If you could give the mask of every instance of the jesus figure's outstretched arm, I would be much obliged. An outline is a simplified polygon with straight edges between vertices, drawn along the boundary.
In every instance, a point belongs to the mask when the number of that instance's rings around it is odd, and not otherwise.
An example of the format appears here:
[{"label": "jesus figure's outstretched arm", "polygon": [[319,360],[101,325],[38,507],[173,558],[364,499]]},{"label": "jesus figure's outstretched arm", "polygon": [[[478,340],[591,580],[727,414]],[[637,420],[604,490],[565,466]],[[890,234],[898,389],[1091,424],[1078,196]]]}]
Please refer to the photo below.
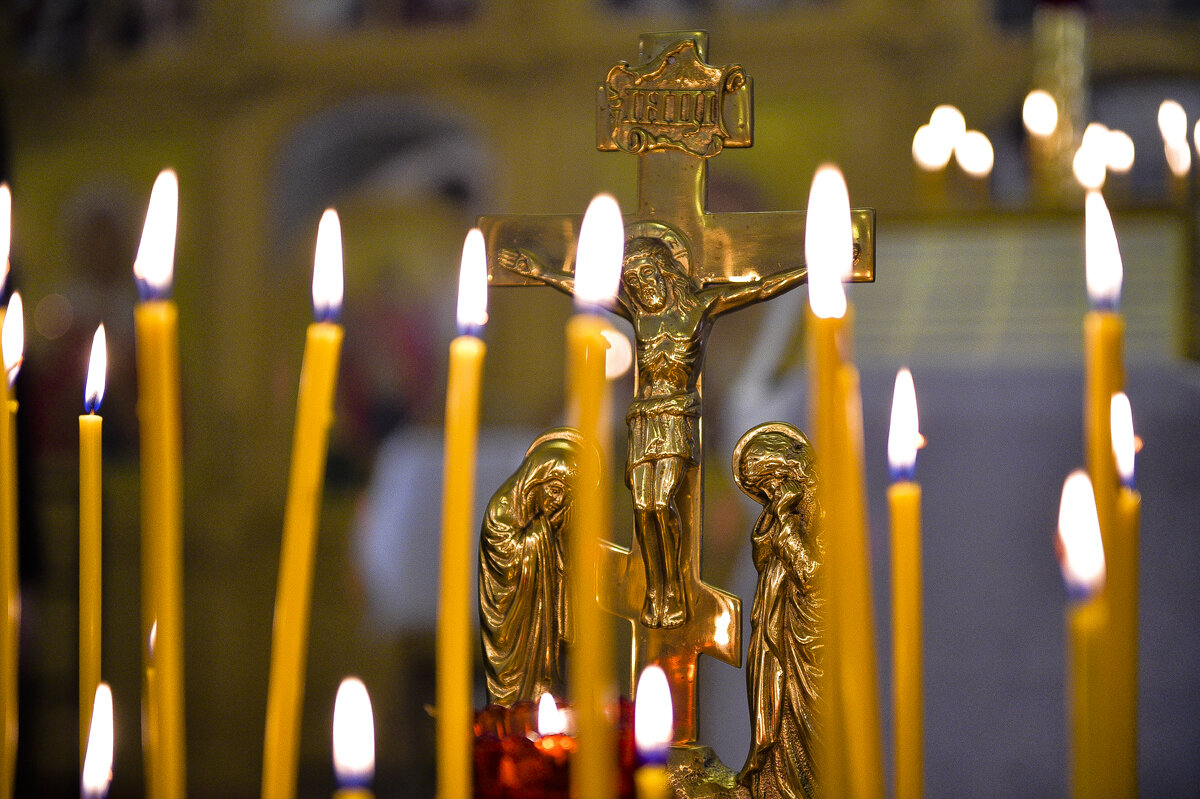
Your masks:
[{"label": "jesus figure's outstretched arm", "polygon": [[[498,259],[501,266],[517,274],[540,282],[570,296],[575,296],[575,279],[573,274],[547,267],[538,257],[524,250],[510,249],[499,250]],[[608,309],[627,318],[631,318],[624,299],[618,294]]]},{"label": "jesus figure's outstretched arm", "polygon": [[722,284],[706,288],[703,293],[713,293],[715,297],[710,312],[714,317],[745,306],[770,299],[796,287],[807,280],[808,272],[807,266],[801,266],[796,268],[744,283]]}]

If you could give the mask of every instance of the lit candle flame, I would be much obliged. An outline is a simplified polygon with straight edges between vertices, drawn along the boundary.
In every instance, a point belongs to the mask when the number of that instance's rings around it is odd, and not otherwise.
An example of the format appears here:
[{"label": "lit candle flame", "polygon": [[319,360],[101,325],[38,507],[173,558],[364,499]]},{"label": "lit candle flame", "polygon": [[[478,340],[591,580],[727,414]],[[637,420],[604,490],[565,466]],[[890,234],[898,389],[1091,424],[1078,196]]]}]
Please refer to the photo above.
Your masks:
[{"label": "lit candle flame", "polygon": [[642,671],[637,684],[634,725],[636,746],[643,758],[653,762],[665,762],[667,749],[673,737],[673,708],[669,685],[664,671],[658,665],[651,665]]},{"label": "lit candle flame", "polygon": [[1103,586],[1105,575],[1105,560],[1092,483],[1084,471],[1078,470],[1069,475],[1063,486],[1058,525],[1058,537],[1063,577],[1069,591],[1074,595],[1085,598],[1090,597]]},{"label": "lit candle flame", "polygon": [[103,797],[108,790],[112,777],[112,768],[114,749],[114,732],[113,701],[110,687],[102,681],[96,690],[88,739],[82,772],[82,792],[85,797]]},{"label": "lit candle flame", "polygon": [[23,303],[19,292],[14,292],[9,301],[2,328],[0,328],[0,355],[2,359],[10,388],[15,381],[22,363],[25,340],[23,317]]},{"label": "lit candle flame", "polygon": [[954,150],[956,160],[960,167],[969,175],[976,178],[984,178],[990,174],[994,165],[994,150],[988,137],[980,131],[971,130],[965,132],[959,139]]},{"label": "lit candle flame", "polygon": [[473,227],[468,233],[465,239],[461,258],[457,307],[457,322],[459,333],[478,336],[481,328],[488,321],[487,304],[488,295],[487,280],[486,247],[482,231]]},{"label": "lit candle flame", "polygon": [[538,707],[538,733],[543,736],[562,734],[567,731],[567,721],[566,714],[560,710],[554,697],[548,692],[543,692],[539,698]]},{"label": "lit candle flame", "polygon": [[157,620],[155,619],[152,623],[147,639],[148,653],[151,659],[153,658],[155,652],[157,635]]},{"label": "lit candle flame", "polygon": [[1168,144],[1175,144],[1186,139],[1187,131],[1187,113],[1180,103],[1172,99],[1164,99],[1160,105],[1157,117],[1158,125],[1164,142]]},{"label": "lit candle flame", "polygon": [[578,307],[607,306],[618,291],[624,252],[624,227],[620,209],[615,198],[607,194],[599,194],[590,202],[581,224],[575,270],[575,300]]},{"label": "lit candle flame", "polygon": [[1110,130],[1107,136],[1105,145],[1107,166],[1109,170],[1119,174],[1128,173],[1132,168],[1135,160],[1136,148],[1132,138],[1129,134],[1121,130]]},{"label": "lit candle flame", "polygon": [[373,779],[375,766],[375,741],[372,710],[368,692],[359,678],[349,677],[342,681],[336,695],[333,718],[333,754],[335,771],[339,784],[343,786],[365,786]]},{"label": "lit candle flame", "polygon": [[162,297],[169,293],[172,282],[178,206],[178,180],[174,171],[165,168],[158,176],[152,190],[140,243],[133,267],[133,271],[144,299]]},{"label": "lit candle flame", "polygon": [[1080,145],[1073,158],[1072,169],[1077,182],[1087,191],[1099,191],[1106,182],[1109,163],[1114,160],[1113,148],[1113,132],[1101,123],[1093,122],[1088,124],[1081,138]]},{"label": "lit candle flame", "polygon": [[960,139],[966,132],[966,125],[964,116],[958,108],[949,104],[943,104],[936,107],[931,114],[929,124],[934,129],[947,141],[952,151],[957,146]]},{"label": "lit candle flame", "polygon": [[1087,194],[1085,202],[1085,260],[1087,291],[1092,304],[1099,309],[1116,310],[1119,302],[1123,276],[1123,268],[1118,244],[1110,213],[1100,192],[1092,191]]},{"label": "lit candle flame", "polygon": [[1101,149],[1105,149],[1106,143],[1106,139],[1110,133],[1110,129],[1102,123],[1093,121],[1088,124],[1085,129],[1081,138],[1081,145],[1090,145]]},{"label": "lit candle flame", "polygon": [[916,455],[922,441],[919,431],[917,406],[913,379],[910,370],[903,368],[898,371],[895,381],[888,442],[888,463],[894,481],[911,481],[914,477]]},{"label": "lit candle flame", "polygon": [[9,262],[11,246],[12,210],[12,200],[11,191],[7,183],[0,183],[0,255],[2,274],[0,274],[0,294],[3,290],[9,273]]},{"label": "lit candle flame", "polygon": [[1133,489],[1134,483],[1136,444],[1131,407],[1128,397],[1124,392],[1117,392],[1112,395],[1110,406],[1110,422],[1112,445],[1118,473],[1122,483],[1125,487]]},{"label": "lit candle flame", "polygon": [[1045,137],[1051,135],[1057,127],[1058,119],[1058,109],[1056,101],[1046,90],[1036,89],[1029,92],[1024,101],[1022,111],[1022,117],[1026,128],[1032,136]]},{"label": "lit candle flame", "polygon": [[340,221],[336,211],[331,208],[325,210],[319,223],[316,243],[312,287],[314,318],[319,322],[332,322],[337,320],[340,315],[343,298],[343,266],[342,241]]},{"label": "lit candle flame", "polygon": [[1168,166],[1173,175],[1181,178],[1186,177],[1191,167],[1191,153],[1185,138],[1177,142],[1169,142],[1165,144],[1165,155]]},{"label": "lit candle flame", "polygon": [[851,275],[853,264],[853,237],[848,192],[842,172],[835,165],[825,164],[818,168],[811,184],[805,228],[805,255],[808,271],[810,307],[818,318],[839,318],[845,315],[847,304],[842,280]]},{"label": "lit candle flame", "polygon": [[1072,171],[1075,178],[1081,187],[1088,191],[1100,191],[1107,179],[1107,167],[1105,154],[1085,140],[1074,154],[1072,162]]},{"label": "lit candle flame", "polygon": [[912,152],[915,163],[924,171],[933,172],[945,168],[953,154],[953,147],[951,141],[939,130],[928,124],[919,127],[913,137]]},{"label": "lit candle flame", "polygon": [[1160,104],[1157,120],[1163,138],[1165,155],[1169,169],[1176,177],[1185,177],[1191,169],[1191,153],[1187,140],[1187,112],[1176,100],[1167,99]]},{"label": "lit candle flame", "polygon": [[84,405],[87,413],[92,414],[98,411],[104,396],[106,384],[106,335],[103,322],[98,327],[94,335],[85,385]]}]

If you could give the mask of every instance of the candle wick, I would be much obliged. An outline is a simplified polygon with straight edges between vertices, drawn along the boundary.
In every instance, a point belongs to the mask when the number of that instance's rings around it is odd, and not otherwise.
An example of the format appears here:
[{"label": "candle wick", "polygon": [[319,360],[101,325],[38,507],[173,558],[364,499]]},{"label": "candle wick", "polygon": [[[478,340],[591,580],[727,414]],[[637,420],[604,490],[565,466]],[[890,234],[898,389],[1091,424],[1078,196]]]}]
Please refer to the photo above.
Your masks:
[{"label": "candle wick", "polygon": [[1096,596],[1098,591],[1098,587],[1089,586],[1069,581],[1065,584],[1068,600],[1074,604],[1082,604],[1088,602]]},{"label": "candle wick", "polygon": [[468,336],[482,339],[483,330],[484,326],[475,323],[463,322],[458,325],[458,336]]},{"label": "candle wick", "polygon": [[151,283],[143,277],[135,276],[135,282],[141,302],[150,302],[168,299],[171,287],[170,283],[160,286]]},{"label": "candle wick", "polygon": [[582,300],[576,299],[575,308],[576,313],[592,316],[603,317],[605,313],[611,310],[610,307],[602,302]]},{"label": "candle wick", "polygon": [[338,323],[340,316],[340,306],[332,304],[322,303],[318,305],[314,305],[314,318],[317,323]]}]

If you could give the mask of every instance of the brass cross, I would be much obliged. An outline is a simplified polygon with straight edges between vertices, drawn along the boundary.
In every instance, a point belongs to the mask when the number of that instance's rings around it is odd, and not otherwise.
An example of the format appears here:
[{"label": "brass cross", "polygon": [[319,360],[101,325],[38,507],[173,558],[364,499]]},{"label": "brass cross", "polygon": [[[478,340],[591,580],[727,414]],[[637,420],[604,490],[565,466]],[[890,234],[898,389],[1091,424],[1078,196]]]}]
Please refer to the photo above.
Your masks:
[{"label": "brass cross", "polygon": [[[626,217],[626,238],[645,236],[660,239],[682,259],[692,279],[701,287],[765,284],[773,277],[802,272],[805,212],[707,212],[707,159],[727,147],[751,146],[751,82],[740,66],[713,67],[705,63],[708,34],[699,31],[641,35],[638,67],[617,63],[598,90],[598,149],[630,151],[638,156],[638,208]],[[601,605],[632,625],[631,687],[645,664],[658,663],[666,671],[674,699],[676,744],[694,743],[697,735],[696,688],[698,655],[703,653],[740,668],[741,659],[741,599],[702,581],[700,564],[703,511],[701,452],[696,450],[675,496],[681,525],[681,576],[686,586],[687,619],[671,626],[648,626],[643,621],[646,579],[637,535],[630,550],[608,543],[600,557]],[[570,279],[581,216],[484,216],[478,221],[487,241],[490,285],[541,285],[543,281],[523,276],[501,265],[501,252],[525,252]],[[857,209],[852,214],[855,243],[854,281],[872,281],[874,276],[874,211]],[[695,395],[699,398],[700,374],[695,374]],[[697,441],[703,441],[697,421]]]}]

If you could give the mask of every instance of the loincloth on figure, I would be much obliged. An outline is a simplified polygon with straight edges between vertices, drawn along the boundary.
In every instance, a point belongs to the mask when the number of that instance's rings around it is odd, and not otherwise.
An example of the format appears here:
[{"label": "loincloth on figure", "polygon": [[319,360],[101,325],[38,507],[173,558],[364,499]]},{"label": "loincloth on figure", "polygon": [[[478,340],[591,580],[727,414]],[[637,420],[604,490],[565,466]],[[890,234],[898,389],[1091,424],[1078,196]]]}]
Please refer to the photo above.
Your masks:
[{"label": "loincloth on figure", "polygon": [[696,462],[698,416],[700,408],[699,396],[694,392],[680,392],[665,396],[634,400],[630,405],[626,417],[628,428],[628,444],[627,475],[637,465],[670,457],[679,457],[690,463]]}]

